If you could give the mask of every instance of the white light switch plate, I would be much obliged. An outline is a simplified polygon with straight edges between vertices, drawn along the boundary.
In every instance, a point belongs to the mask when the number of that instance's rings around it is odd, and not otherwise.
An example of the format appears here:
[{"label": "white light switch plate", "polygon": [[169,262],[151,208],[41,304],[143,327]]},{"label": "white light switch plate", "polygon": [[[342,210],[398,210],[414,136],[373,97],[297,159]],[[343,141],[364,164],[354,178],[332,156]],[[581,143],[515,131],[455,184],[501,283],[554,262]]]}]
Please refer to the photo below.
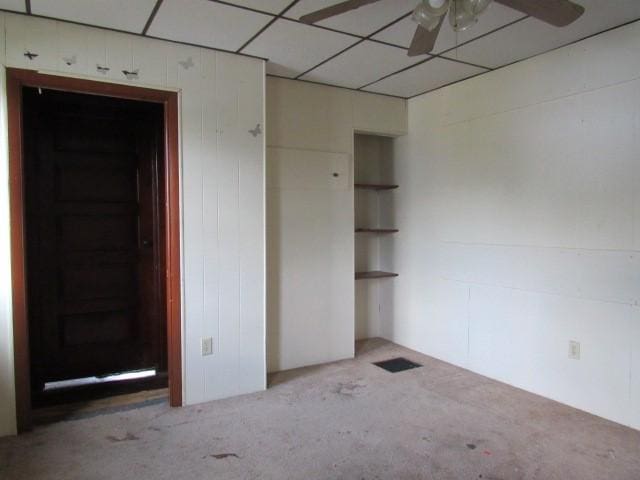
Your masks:
[{"label": "white light switch plate", "polygon": [[207,337],[202,339],[201,352],[202,350],[202,356],[212,355],[213,353],[213,338],[211,337]]}]

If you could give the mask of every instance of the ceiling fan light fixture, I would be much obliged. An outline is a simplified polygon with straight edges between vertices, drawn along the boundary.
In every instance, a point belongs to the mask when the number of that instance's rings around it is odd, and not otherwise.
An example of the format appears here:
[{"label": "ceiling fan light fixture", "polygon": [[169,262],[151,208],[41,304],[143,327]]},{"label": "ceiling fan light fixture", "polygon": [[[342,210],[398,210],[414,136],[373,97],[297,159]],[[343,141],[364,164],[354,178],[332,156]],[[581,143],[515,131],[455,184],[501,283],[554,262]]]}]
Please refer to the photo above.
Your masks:
[{"label": "ceiling fan light fixture", "polygon": [[443,15],[445,15],[449,7],[449,0],[424,0],[413,10],[412,19],[422,27],[431,32],[437,27],[440,22]]},{"label": "ceiling fan light fixture", "polygon": [[458,32],[465,30],[476,23],[478,20],[478,15],[473,13],[473,9],[471,12],[464,6],[467,1],[473,2],[473,0],[452,0],[450,9],[449,10],[449,22],[454,31]]},{"label": "ceiling fan light fixture", "polygon": [[492,0],[462,0],[462,8],[467,12],[472,15],[476,16],[484,13],[489,6],[492,2]]}]

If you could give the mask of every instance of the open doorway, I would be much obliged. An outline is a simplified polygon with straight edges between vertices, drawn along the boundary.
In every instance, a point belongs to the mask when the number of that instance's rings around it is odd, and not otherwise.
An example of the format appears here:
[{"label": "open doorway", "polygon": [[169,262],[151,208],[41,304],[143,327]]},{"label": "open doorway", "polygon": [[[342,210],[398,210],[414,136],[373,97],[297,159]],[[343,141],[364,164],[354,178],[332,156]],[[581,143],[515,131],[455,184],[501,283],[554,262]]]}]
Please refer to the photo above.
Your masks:
[{"label": "open doorway", "polygon": [[169,386],[170,404],[181,405],[178,174],[177,149],[177,94],[45,75],[9,69],[7,81],[10,145],[12,249],[17,414],[20,431],[30,428],[33,408]]},{"label": "open doorway", "polygon": [[23,135],[26,234],[27,296],[30,353],[31,401],[34,408],[89,396],[103,396],[122,389],[125,381],[128,390],[167,387],[167,374],[165,299],[162,276],[165,270],[163,250],[165,223],[163,204],[164,155],[162,143],[163,111],[161,104],[29,87],[22,87]]}]

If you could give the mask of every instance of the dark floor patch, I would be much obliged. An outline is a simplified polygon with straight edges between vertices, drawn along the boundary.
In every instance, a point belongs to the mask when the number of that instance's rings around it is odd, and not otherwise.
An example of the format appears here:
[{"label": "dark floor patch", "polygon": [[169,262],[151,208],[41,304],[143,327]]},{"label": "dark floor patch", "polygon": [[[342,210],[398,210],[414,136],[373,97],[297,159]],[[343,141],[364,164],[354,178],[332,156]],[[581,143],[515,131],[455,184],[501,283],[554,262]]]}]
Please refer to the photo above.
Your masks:
[{"label": "dark floor patch", "polygon": [[74,421],[87,419],[110,414],[124,412],[138,409],[150,406],[164,404],[168,404],[168,397],[161,397],[128,404],[102,408],[92,411],[81,411],[75,412],[70,409],[69,410],[46,416],[37,420],[36,424],[40,425],[65,421]]},{"label": "dark floor patch", "polygon": [[340,382],[333,391],[339,395],[350,396],[354,396],[357,390],[364,387],[364,385],[358,383],[350,382],[344,383]]},{"label": "dark floor patch", "polygon": [[105,437],[110,441],[116,443],[120,442],[129,441],[139,440],[139,437],[138,437],[134,435],[129,432],[127,432],[125,436],[121,437],[109,436]]},{"label": "dark floor patch", "polygon": [[388,371],[392,373],[395,373],[419,367],[423,366],[419,364],[402,357],[397,357],[386,361],[374,362],[374,366],[375,365]]},{"label": "dark floor patch", "polygon": [[235,453],[222,453],[220,454],[214,454],[208,455],[209,457],[217,459],[223,459],[231,457],[237,458],[239,459],[240,457]]},{"label": "dark floor patch", "polygon": [[467,444],[466,443],[467,448],[471,449],[469,450],[474,450],[476,449],[476,445],[471,443]]}]

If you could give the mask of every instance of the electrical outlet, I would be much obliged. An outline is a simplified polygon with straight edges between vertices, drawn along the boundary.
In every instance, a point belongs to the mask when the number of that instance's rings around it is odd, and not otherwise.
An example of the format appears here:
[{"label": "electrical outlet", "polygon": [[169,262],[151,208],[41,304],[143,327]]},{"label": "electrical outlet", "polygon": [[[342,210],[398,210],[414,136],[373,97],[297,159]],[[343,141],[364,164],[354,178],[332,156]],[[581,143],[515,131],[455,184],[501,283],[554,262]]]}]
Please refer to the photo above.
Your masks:
[{"label": "electrical outlet", "polygon": [[573,341],[569,341],[569,353],[568,355],[570,359],[580,360],[580,343],[572,340]]},{"label": "electrical outlet", "polygon": [[213,353],[213,338],[211,337],[207,337],[202,339],[202,343],[201,348],[202,356],[212,355]]}]

